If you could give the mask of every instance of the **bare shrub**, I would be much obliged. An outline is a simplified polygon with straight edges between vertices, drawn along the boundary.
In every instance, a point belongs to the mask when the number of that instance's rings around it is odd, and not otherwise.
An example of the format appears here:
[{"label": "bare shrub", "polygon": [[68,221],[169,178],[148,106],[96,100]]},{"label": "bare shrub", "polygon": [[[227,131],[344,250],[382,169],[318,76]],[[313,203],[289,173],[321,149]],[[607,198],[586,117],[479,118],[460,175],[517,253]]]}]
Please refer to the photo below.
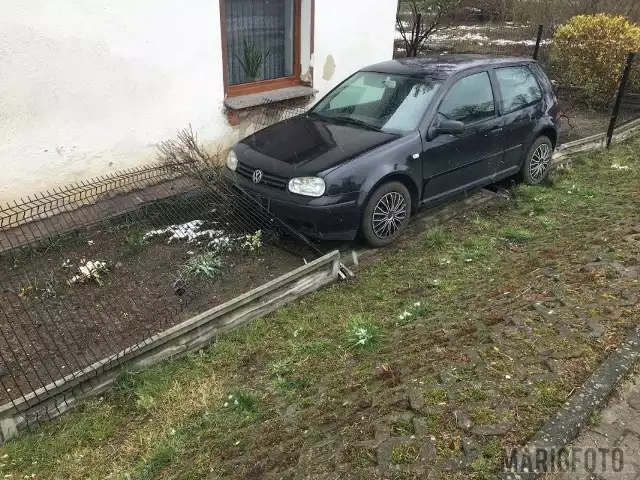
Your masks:
[{"label": "bare shrub", "polygon": [[222,153],[222,149],[219,145],[214,152],[206,148],[198,142],[197,134],[193,132],[191,125],[189,127],[178,131],[176,138],[161,142],[158,146],[158,159],[160,163],[170,169],[199,180],[206,186],[220,178],[224,165]]},{"label": "bare shrub", "polygon": [[[447,15],[455,11],[461,4],[463,0],[408,0],[403,3],[399,3],[396,18],[396,23],[397,29],[402,37],[407,57],[416,57],[425,41],[432,35],[449,24],[445,21]],[[408,9],[408,13],[403,12]]]}]

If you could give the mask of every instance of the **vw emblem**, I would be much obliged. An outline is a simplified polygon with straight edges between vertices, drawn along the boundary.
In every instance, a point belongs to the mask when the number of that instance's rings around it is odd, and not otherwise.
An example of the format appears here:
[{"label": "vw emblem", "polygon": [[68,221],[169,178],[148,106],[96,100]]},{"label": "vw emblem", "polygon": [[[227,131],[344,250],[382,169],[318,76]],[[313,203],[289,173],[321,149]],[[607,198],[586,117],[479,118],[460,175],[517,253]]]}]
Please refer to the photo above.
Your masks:
[{"label": "vw emblem", "polygon": [[262,171],[258,169],[259,170],[255,170],[252,177],[254,183],[257,184],[261,181],[263,176],[263,172]]}]

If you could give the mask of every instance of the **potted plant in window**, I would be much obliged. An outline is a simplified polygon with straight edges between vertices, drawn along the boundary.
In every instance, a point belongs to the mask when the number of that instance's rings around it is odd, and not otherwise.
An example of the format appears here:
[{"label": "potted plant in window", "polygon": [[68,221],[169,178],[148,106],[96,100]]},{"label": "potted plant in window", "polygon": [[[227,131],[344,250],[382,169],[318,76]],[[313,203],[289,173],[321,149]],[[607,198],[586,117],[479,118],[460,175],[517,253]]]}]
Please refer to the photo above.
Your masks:
[{"label": "potted plant in window", "polygon": [[254,82],[260,80],[261,69],[270,53],[270,49],[264,54],[260,51],[254,43],[245,39],[243,42],[243,60],[235,54],[243,69],[248,82]]}]

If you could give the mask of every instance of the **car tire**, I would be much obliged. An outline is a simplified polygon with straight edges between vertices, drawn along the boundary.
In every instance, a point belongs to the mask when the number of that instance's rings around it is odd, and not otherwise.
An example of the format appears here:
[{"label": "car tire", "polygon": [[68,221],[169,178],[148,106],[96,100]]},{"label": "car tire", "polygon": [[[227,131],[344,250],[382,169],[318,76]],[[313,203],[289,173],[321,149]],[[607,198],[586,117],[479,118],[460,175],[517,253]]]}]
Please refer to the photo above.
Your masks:
[{"label": "car tire", "polygon": [[549,168],[553,153],[553,145],[550,139],[545,136],[539,136],[531,146],[528,151],[518,176],[521,181],[528,185],[537,185],[543,182],[548,176],[549,172]]},{"label": "car tire", "polygon": [[368,199],[363,214],[361,224],[361,233],[363,238],[368,245],[375,248],[383,247],[395,241],[406,227],[409,221],[412,207],[410,194],[406,186],[399,182],[392,181],[379,186]]}]

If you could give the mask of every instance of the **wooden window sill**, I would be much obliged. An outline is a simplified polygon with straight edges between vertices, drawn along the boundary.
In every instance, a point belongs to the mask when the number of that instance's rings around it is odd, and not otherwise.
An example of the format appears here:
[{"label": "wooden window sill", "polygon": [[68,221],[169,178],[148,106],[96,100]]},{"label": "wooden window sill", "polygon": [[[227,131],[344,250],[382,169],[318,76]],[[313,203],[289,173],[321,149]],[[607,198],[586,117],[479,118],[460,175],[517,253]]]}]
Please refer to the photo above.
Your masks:
[{"label": "wooden window sill", "polygon": [[231,110],[240,110],[276,102],[285,101],[298,98],[311,97],[318,92],[311,87],[299,85],[271,90],[258,93],[253,93],[225,98],[224,105]]}]

